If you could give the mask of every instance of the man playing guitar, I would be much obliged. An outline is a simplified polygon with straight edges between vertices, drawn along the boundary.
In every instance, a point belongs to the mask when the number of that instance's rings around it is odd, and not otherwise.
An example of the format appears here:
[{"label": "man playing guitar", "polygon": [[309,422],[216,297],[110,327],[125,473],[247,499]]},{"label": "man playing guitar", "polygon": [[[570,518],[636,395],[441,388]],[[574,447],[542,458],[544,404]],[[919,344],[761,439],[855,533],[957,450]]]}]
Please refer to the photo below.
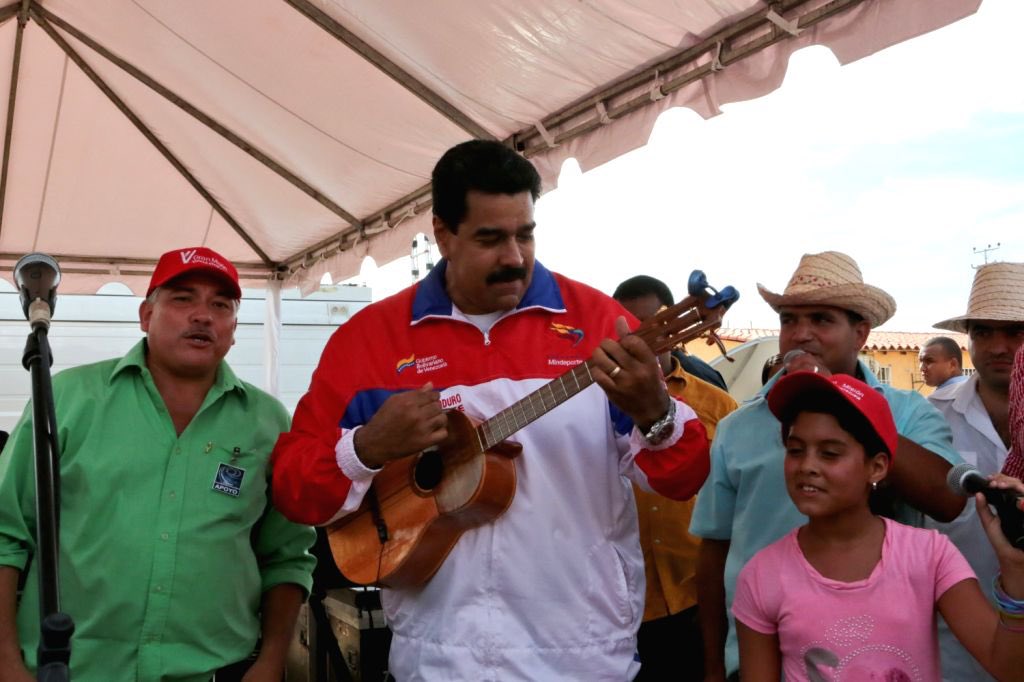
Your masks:
[{"label": "man playing guitar", "polygon": [[[372,546],[358,557],[371,567],[369,582],[384,583],[383,604],[393,636],[389,670],[400,680],[628,680],[638,672],[634,638],[644,610],[644,570],[630,481],[668,497],[682,500],[695,494],[708,474],[708,442],[692,408],[668,395],[655,353],[628,329],[637,322],[605,294],[550,271],[534,260],[534,203],[540,192],[540,178],[532,164],[498,142],[468,141],[447,151],[432,175],[434,234],[443,258],[425,280],[358,313],[332,335],[288,433],[281,435],[273,454],[274,504],[290,519],[322,526],[369,507],[376,532]],[[515,496],[485,522],[463,531],[417,585],[386,577],[387,546],[404,541],[391,502],[379,491],[381,474],[454,439],[453,420],[441,405],[482,421],[505,411],[499,423],[469,432],[472,448],[495,451],[510,461]],[[435,503],[418,470],[407,475],[413,503]],[[571,402],[543,416],[545,410],[572,395]],[[515,444],[489,442],[514,433]],[[532,403],[507,409],[533,393]]]}]

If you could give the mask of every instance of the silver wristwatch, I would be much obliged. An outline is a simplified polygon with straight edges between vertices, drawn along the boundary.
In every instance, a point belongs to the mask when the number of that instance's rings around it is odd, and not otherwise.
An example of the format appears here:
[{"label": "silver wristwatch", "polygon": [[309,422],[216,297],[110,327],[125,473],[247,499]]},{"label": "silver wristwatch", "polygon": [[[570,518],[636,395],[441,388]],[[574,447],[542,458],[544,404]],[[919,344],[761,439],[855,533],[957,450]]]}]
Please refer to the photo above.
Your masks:
[{"label": "silver wristwatch", "polygon": [[676,410],[676,401],[670,397],[670,404],[667,413],[662,417],[653,423],[643,436],[648,445],[657,445],[663,442],[673,433]]}]

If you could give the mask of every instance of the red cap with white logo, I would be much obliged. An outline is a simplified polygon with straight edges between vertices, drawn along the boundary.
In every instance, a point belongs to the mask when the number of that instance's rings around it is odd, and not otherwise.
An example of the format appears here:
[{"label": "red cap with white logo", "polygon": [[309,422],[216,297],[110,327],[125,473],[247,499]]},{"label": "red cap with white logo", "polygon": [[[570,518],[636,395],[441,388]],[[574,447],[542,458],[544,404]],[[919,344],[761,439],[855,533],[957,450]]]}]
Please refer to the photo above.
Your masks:
[{"label": "red cap with white logo", "polygon": [[898,440],[898,434],[889,404],[882,393],[849,375],[838,374],[827,377],[811,371],[798,371],[781,378],[768,393],[767,402],[772,413],[781,420],[787,415],[791,415],[794,407],[810,403],[822,393],[830,393],[843,399],[865,418],[887,449],[891,460],[895,457]]},{"label": "red cap with white logo", "polygon": [[148,297],[152,291],[173,279],[189,272],[202,271],[219,276],[229,285],[234,299],[241,299],[241,292],[237,270],[230,261],[214,251],[205,247],[194,247],[169,251],[161,256],[151,278],[146,295]]}]

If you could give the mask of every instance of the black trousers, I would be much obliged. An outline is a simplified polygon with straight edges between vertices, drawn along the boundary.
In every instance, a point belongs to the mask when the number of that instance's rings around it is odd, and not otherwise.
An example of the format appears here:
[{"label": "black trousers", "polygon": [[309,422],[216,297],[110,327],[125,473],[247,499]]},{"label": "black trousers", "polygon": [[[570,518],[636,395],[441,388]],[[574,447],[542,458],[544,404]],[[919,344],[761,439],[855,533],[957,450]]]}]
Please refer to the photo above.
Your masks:
[{"label": "black trousers", "polygon": [[634,682],[658,682],[662,680],[676,682],[701,682],[704,674],[703,645],[697,615],[698,606],[694,606],[676,614],[642,623],[638,633],[638,650],[642,668]]}]

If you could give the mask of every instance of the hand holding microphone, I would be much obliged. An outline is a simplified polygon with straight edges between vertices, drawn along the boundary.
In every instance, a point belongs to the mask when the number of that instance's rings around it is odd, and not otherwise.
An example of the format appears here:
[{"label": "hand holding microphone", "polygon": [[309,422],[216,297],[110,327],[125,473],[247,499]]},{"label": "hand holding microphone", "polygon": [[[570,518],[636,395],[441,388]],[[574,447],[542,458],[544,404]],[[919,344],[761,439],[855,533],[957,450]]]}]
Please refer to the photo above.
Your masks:
[{"label": "hand holding microphone", "polygon": [[[989,495],[981,491],[984,501],[976,495],[976,507],[985,532],[996,554],[1000,567],[1000,573],[993,587],[997,601],[1002,609],[1004,599],[1007,607],[1019,613],[1024,601],[1024,556],[1019,539],[1014,541],[1012,535],[1007,533],[1007,527],[1020,529],[1024,520],[1024,485],[1020,480],[999,474],[990,479]],[[988,503],[989,496],[1002,501],[996,506],[1000,513],[998,518],[991,513]]]},{"label": "hand holding microphone", "polygon": [[979,514],[989,533],[989,521],[995,522],[988,510],[987,504],[995,507],[998,518],[998,524],[1010,545],[1019,550],[1024,550],[1024,496],[1024,485],[1015,479],[1000,476],[995,479],[996,487],[992,487],[989,480],[970,464],[962,463],[952,468],[947,475],[947,483],[954,492],[966,496],[973,496],[977,493],[984,495],[987,505],[979,505]]},{"label": "hand holding microphone", "polygon": [[813,355],[801,349],[792,349],[785,354],[783,361],[784,371],[787,373],[806,370],[821,374],[826,377],[831,376],[831,372],[825,367],[820,364],[818,359]]}]

